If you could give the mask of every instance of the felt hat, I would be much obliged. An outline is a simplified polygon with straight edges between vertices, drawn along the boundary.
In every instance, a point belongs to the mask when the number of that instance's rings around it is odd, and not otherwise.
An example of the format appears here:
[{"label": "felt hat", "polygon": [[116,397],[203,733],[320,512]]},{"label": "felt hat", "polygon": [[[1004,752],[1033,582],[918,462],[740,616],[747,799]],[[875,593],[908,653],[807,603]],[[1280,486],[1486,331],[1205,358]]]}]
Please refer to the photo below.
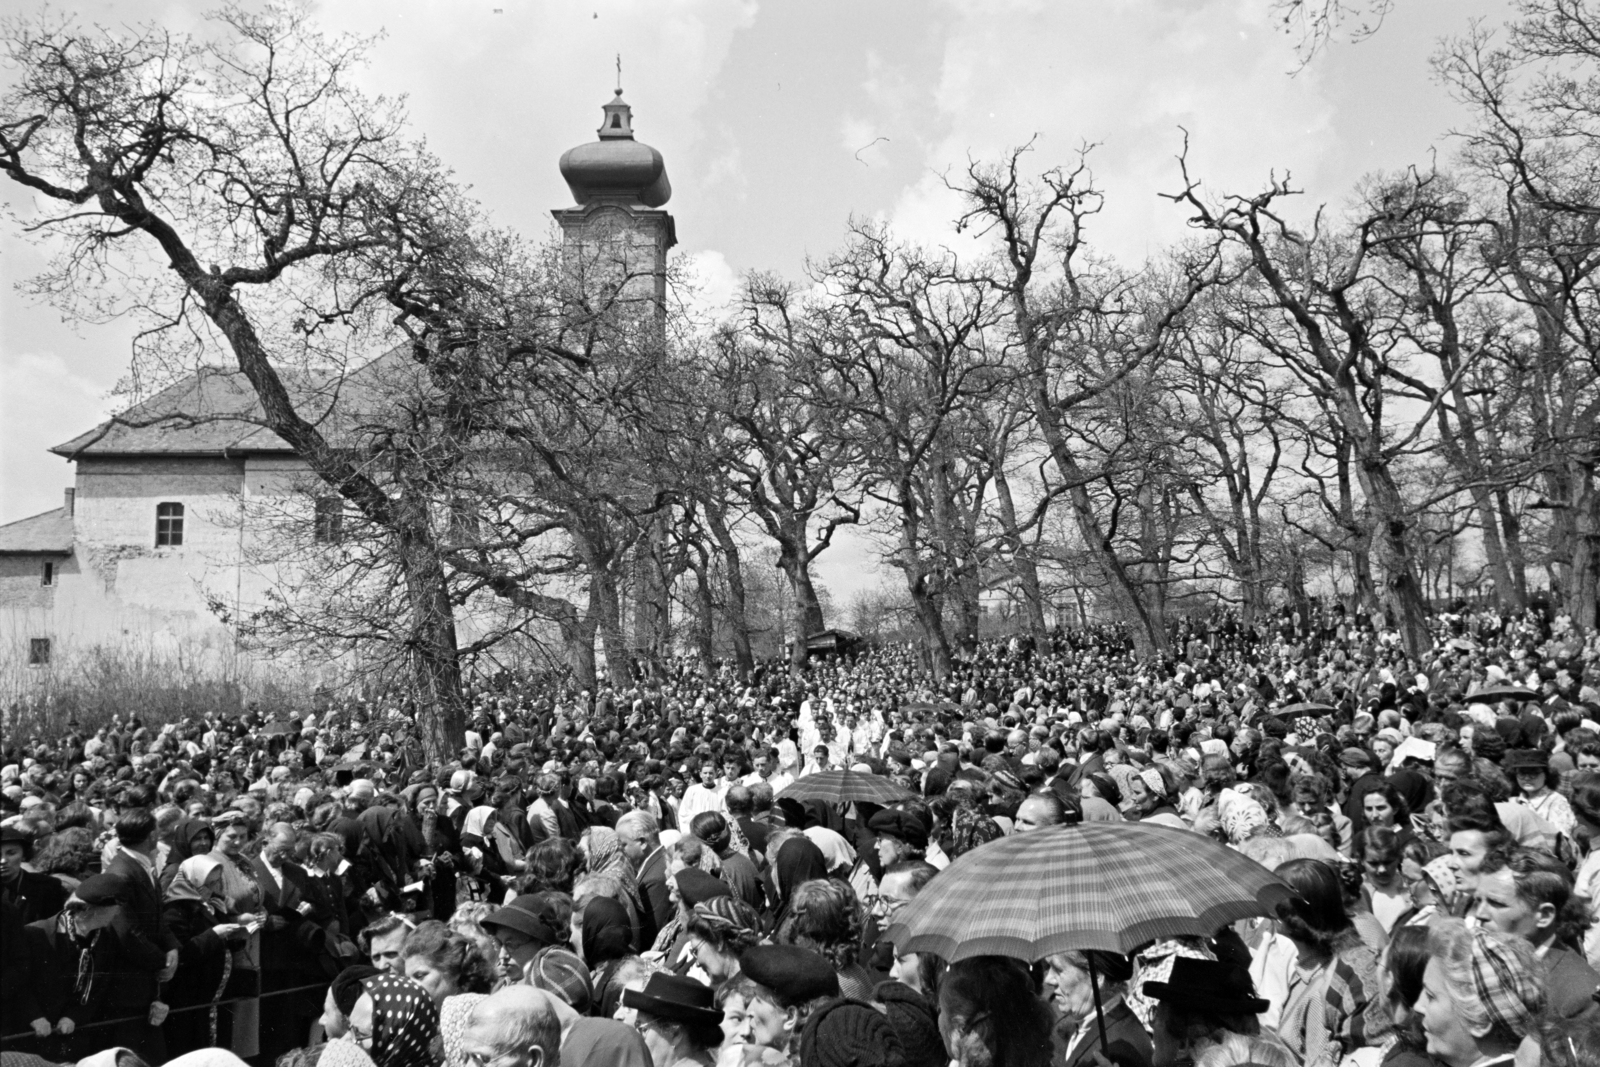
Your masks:
[{"label": "felt hat", "polygon": [[1175,957],[1169,979],[1164,982],[1145,982],[1141,988],[1146,996],[1179,1008],[1233,1015],[1257,1015],[1268,1010],[1270,1004],[1256,995],[1247,969],[1222,961]]},{"label": "felt hat", "polygon": [[121,877],[109,874],[98,874],[82,880],[71,896],[87,905],[98,906],[116,904],[126,889],[126,883]]},{"label": "felt hat", "polygon": [[492,936],[496,927],[502,927],[520,932],[543,945],[558,945],[566,939],[566,933],[560,929],[554,909],[544,894],[522,894],[513,899],[510,904],[500,907],[482,920],[479,925]]},{"label": "felt hat", "polygon": [[875,833],[902,841],[914,849],[926,849],[928,842],[928,830],[921,820],[911,813],[894,809],[883,809],[874,814],[868,821],[868,828]]},{"label": "felt hat", "polygon": [[740,957],[740,970],[747,978],[772,991],[780,1007],[794,1007],[822,997],[838,996],[840,988],[837,975],[831,963],[819,953],[799,946],[787,945],[757,945],[746,950]]},{"label": "felt hat", "polygon": [[709,987],[689,977],[656,971],[641,990],[626,989],[621,997],[624,1005],[670,1021],[713,1026],[720,1024],[724,1012],[714,1006],[714,993]]},{"label": "felt hat", "polygon": [[1356,746],[1345,747],[1339,754],[1338,762],[1345,767],[1356,768],[1371,768],[1374,759],[1367,750]]},{"label": "felt hat", "polygon": [[1513,772],[1520,770],[1548,770],[1550,764],[1549,755],[1541,749],[1514,749],[1507,752],[1504,759],[1505,770]]}]

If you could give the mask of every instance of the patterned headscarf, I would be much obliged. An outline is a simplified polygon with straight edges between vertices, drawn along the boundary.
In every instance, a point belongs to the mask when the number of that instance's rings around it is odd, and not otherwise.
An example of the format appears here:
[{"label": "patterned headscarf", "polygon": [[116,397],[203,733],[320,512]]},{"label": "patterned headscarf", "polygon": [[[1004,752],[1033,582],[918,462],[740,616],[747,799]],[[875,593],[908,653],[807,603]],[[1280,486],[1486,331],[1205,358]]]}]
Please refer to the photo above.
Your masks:
[{"label": "patterned headscarf", "polygon": [[1536,964],[1530,965],[1528,954],[1514,952],[1511,937],[1479,927],[1472,930],[1470,967],[1474,990],[1491,1022],[1490,1028],[1480,1033],[1477,1027],[1468,1026],[1475,1037],[1485,1037],[1497,1024],[1522,1037],[1535,1031],[1538,1015],[1542,1012],[1545,1002],[1543,969]]},{"label": "patterned headscarf", "polygon": [[445,1059],[443,1067],[467,1067],[467,1061],[462,1043],[471,1014],[476,1005],[486,998],[486,994],[464,993],[445,998],[440,1008],[440,1030]]},{"label": "patterned headscarf", "polygon": [[606,875],[614,879],[621,888],[633,913],[637,915],[643,913],[643,905],[634,870],[623,852],[620,838],[614,829],[603,826],[593,826],[586,831],[583,840],[587,856],[587,868],[590,874]]},{"label": "patterned headscarf", "polygon": [[373,1041],[371,1055],[376,1067],[433,1067],[429,1046],[438,1032],[439,1016],[431,997],[416,981],[391,975],[384,975],[363,980],[363,988],[373,1001]]},{"label": "patterned headscarf", "polygon": [[947,851],[952,860],[972,849],[1001,837],[1003,833],[999,826],[992,818],[970,807],[959,805],[951,813],[950,847]]}]

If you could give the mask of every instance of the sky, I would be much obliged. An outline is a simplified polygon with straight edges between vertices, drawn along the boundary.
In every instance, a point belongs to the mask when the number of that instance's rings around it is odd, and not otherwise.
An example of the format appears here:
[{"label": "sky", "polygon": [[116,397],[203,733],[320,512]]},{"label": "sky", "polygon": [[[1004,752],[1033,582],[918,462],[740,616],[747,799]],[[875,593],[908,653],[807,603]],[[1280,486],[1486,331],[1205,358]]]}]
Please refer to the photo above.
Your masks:
[{"label": "sky", "polygon": [[[1096,247],[1134,264],[1184,236],[1184,212],[1158,195],[1178,188],[1177,154],[1188,131],[1191,171],[1211,194],[1255,191],[1273,174],[1291,173],[1308,213],[1322,203],[1338,209],[1363,175],[1449,159],[1465,115],[1432,76],[1428,60],[1443,37],[1465,32],[1475,17],[1497,26],[1508,12],[1505,0],[1400,0],[1377,34],[1359,43],[1336,41],[1299,71],[1294,39],[1277,29],[1268,0],[340,0],[311,6],[327,31],[384,32],[360,78],[369,91],[406,96],[413,127],[500,223],[536,237],[550,231],[550,210],[571,204],[556,164],[563,150],[592,139],[615,83],[617,56],[638,139],[662,151],[671,177],[679,259],[693,267],[709,300],[732,293],[746,270],[802,277],[807,260],[838,248],[851,216],[882,219],[905,239],[952,244],[956,207],[941,178],[970,159],[991,160],[1032,138],[1038,168],[1069,163],[1084,144],[1108,204],[1089,234]],[[127,368],[131,331],[125,324],[70,324],[15,289],[44,264],[40,250],[0,221],[0,524],[58,507],[71,465],[45,451],[95,425],[118,407],[111,392]],[[152,22],[174,29],[199,29],[216,0],[73,0],[77,16],[111,26]],[[867,547],[854,539],[820,559],[822,577],[843,580],[863,564]],[[16,185],[0,184],[5,207],[26,206]],[[34,0],[7,0],[8,13],[40,8]]]}]

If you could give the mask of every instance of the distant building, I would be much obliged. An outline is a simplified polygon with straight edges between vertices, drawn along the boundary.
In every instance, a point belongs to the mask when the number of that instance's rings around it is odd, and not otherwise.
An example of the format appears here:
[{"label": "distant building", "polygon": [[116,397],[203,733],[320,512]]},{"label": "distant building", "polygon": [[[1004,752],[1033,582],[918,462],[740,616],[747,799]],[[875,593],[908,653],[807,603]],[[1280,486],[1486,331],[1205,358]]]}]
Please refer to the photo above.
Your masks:
[{"label": "distant building", "polygon": [[[0,663],[48,672],[95,648],[167,659],[180,656],[196,670],[239,678],[239,621],[258,609],[287,575],[260,563],[262,542],[275,533],[258,527],[255,504],[268,503],[281,513],[299,514],[313,543],[339,540],[344,505],[337,496],[317,496],[307,467],[280,438],[259,426],[260,408],[249,382],[237,371],[205,368],[98,427],[50,450],[76,464],[75,482],[62,507],[0,527]],[[559,163],[577,206],[555,211],[569,252],[585,261],[628,271],[630,295],[664,307],[668,250],[676,243],[673,217],[661,209],[671,192],[660,152],[633,140],[631,110],[618,93],[606,106],[598,140],[567,151]],[[379,403],[395,380],[415,371],[400,349],[367,363],[340,383],[330,424],[336,427],[343,409]]]}]

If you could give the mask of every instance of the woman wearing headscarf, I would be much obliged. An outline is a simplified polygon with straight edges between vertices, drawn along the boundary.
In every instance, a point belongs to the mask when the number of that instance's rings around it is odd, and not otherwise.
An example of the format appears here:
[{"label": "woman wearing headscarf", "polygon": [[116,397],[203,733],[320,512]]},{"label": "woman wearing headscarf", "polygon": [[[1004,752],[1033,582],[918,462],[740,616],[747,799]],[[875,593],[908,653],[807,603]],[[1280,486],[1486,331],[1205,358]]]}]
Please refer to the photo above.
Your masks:
[{"label": "woman wearing headscarf", "polygon": [[350,1013],[350,1032],[355,1041],[371,1058],[376,1067],[435,1067],[431,1048],[439,1030],[439,1016],[433,1000],[422,986],[409,979],[391,975],[381,975],[363,980],[363,993]]},{"label": "woman wearing headscarf", "polygon": [[768,925],[768,932],[776,931],[789,916],[794,891],[802,882],[828,878],[828,868],[823,854],[811,840],[803,836],[784,841],[780,846],[772,867],[777,902]]},{"label": "woman wearing headscarf", "polygon": [[477,872],[475,876],[482,894],[493,901],[501,899],[512,877],[526,870],[523,848],[513,831],[503,825],[499,810],[494,806],[486,804],[471,808],[464,819],[460,835],[460,842],[463,852]]},{"label": "woman wearing headscarf", "polygon": [[593,826],[585,832],[579,843],[580,851],[585,855],[588,873],[611,877],[620,886],[625,898],[623,905],[633,916],[643,915],[643,906],[635,872],[623,852],[620,838],[614,829],[603,826]]},{"label": "woman wearing headscarf", "polygon": [[252,934],[244,924],[226,915],[226,905],[220,896],[224,874],[221,863],[205,855],[191,857],[173,866],[163,905],[163,923],[179,942],[179,966],[173,979],[163,989],[162,1000],[174,1009],[210,1004],[210,1011],[179,1011],[170,1016],[165,1027],[169,1052],[177,1054],[208,1046],[225,1046],[232,1041],[232,1006],[219,1007],[220,1000],[255,993],[259,976],[247,951]]}]

